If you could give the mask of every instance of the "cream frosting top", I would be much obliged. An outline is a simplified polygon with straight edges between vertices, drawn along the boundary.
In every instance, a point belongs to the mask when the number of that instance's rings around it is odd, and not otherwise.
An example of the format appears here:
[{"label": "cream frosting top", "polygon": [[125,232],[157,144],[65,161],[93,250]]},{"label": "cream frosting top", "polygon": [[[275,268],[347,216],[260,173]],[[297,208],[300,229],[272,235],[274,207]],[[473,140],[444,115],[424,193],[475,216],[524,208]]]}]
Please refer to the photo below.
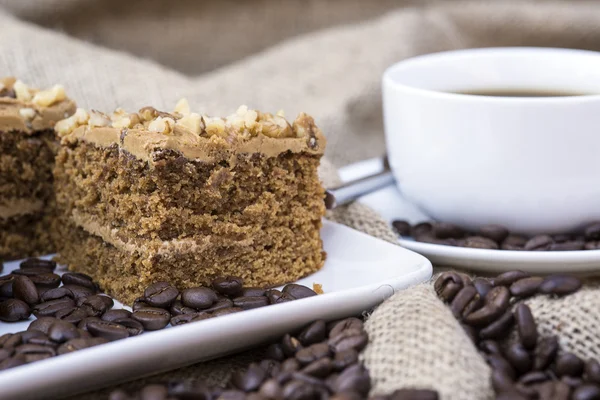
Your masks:
[{"label": "cream frosting top", "polygon": [[13,78],[1,78],[0,83],[0,131],[6,131],[17,130],[32,133],[39,130],[52,129],[56,122],[68,117],[74,113],[76,108],[75,103],[66,97],[64,89],[61,85],[56,85],[47,90],[39,90],[30,88],[22,82]]},{"label": "cream frosting top", "polygon": [[156,152],[167,149],[178,151],[188,159],[211,162],[218,161],[228,158],[233,162],[236,154],[245,153],[260,153],[270,157],[289,151],[296,153],[305,152],[312,154],[323,154],[326,142],[324,135],[316,126],[312,117],[302,113],[290,125],[281,112],[275,115],[260,112],[241,106],[234,115],[224,118],[214,118],[190,112],[187,101],[183,100],[177,104],[174,113],[165,113],[150,107],[143,108],[137,113],[127,113],[119,108],[111,116],[93,110],[89,112],[79,108],[71,117],[56,124],[55,130],[65,143],[82,140],[104,147],[116,145],[141,160],[152,161]]}]

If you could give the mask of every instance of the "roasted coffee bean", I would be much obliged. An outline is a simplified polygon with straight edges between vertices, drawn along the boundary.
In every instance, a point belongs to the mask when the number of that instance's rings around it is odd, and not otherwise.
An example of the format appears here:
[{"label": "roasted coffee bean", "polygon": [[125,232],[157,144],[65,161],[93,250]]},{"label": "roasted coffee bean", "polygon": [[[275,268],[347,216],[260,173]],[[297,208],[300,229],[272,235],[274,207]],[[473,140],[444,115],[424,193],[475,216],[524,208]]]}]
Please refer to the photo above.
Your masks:
[{"label": "roasted coffee bean", "polygon": [[30,305],[34,305],[38,303],[40,299],[39,296],[38,291],[34,283],[26,276],[15,276],[12,283],[13,288],[12,289],[14,298],[21,300]]},{"label": "roasted coffee bean", "polygon": [[82,286],[88,288],[93,291],[97,291],[97,285],[93,281],[91,277],[85,274],[76,272],[68,272],[62,275],[62,281],[64,285],[75,285]]},{"label": "roasted coffee bean", "polygon": [[543,382],[549,380],[550,378],[547,373],[540,371],[534,371],[527,373],[522,376],[519,378],[519,382],[525,385],[529,385]]},{"label": "roasted coffee bean", "polygon": [[278,383],[276,379],[268,379],[260,386],[259,394],[268,399],[278,399],[283,398],[282,386]]},{"label": "roasted coffee bean", "polygon": [[225,390],[219,395],[218,399],[221,400],[246,400],[247,396],[246,395],[243,391],[233,390]]},{"label": "roasted coffee bean", "polygon": [[450,308],[453,314],[457,319],[461,319],[462,317],[466,316],[467,312],[466,311],[476,308],[481,303],[481,299],[477,291],[474,286],[465,286],[458,292],[450,304]]},{"label": "roasted coffee bean", "polygon": [[13,296],[13,286],[12,279],[14,278],[10,277],[12,278],[8,281],[1,283],[0,284],[0,297],[5,298],[12,298]]},{"label": "roasted coffee bean", "polygon": [[439,222],[434,224],[433,223],[432,232],[435,237],[439,239],[446,239],[451,238],[458,239],[463,237],[465,233],[462,228],[450,223]]},{"label": "roasted coffee bean", "polygon": [[57,343],[54,342],[48,338],[48,336],[38,331],[29,331],[29,333],[37,333],[41,335],[42,336],[38,336],[27,338],[27,340],[23,340],[24,343],[34,344],[52,347],[56,347]]},{"label": "roasted coffee bean", "polygon": [[498,244],[494,241],[490,239],[480,236],[470,236],[465,239],[462,247],[482,249],[494,249],[494,250],[499,248]]},{"label": "roasted coffee bean", "polygon": [[236,387],[246,392],[257,390],[265,379],[267,378],[266,372],[258,365],[254,363],[249,365],[247,370],[243,372],[239,371],[233,374],[231,379],[231,383]]},{"label": "roasted coffee bean", "polygon": [[159,308],[153,308],[149,307],[147,308],[143,308],[133,312],[131,317],[141,323],[145,330],[150,331],[158,330],[163,328],[168,325],[170,320],[170,316],[169,312],[163,309]]},{"label": "roasted coffee bean", "polygon": [[563,296],[574,293],[581,288],[582,284],[581,280],[577,278],[572,276],[562,275],[551,275],[546,277],[540,285],[538,289],[539,293],[548,294],[559,296]]},{"label": "roasted coffee bean", "polygon": [[346,330],[361,331],[364,329],[364,323],[359,319],[354,317],[350,317],[336,322],[332,325],[329,331],[329,338],[333,338],[337,336]]},{"label": "roasted coffee bean", "polygon": [[514,318],[513,313],[508,309],[501,317],[484,328],[479,332],[479,338],[484,340],[489,339],[503,339],[512,327],[514,322]]},{"label": "roasted coffee bean", "polygon": [[592,224],[588,226],[587,226],[584,232],[585,239],[590,241],[593,240],[600,240],[600,222],[596,222]]},{"label": "roasted coffee bean", "polygon": [[87,324],[87,331],[91,333],[94,337],[102,337],[110,341],[118,340],[123,339],[129,336],[128,330],[123,326],[119,324],[114,322],[104,321],[93,321]]},{"label": "roasted coffee bean", "polygon": [[281,364],[278,362],[274,360],[270,359],[263,359],[259,364],[262,369],[266,372],[267,377],[271,377],[275,376],[279,374],[281,370]]},{"label": "roasted coffee bean", "polygon": [[504,353],[505,357],[511,364],[519,374],[523,374],[530,371],[532,367],[532,360],[530,355],[523,345],[519,342],[515,342],[508,347]]},{"label": "roasted coffee bean", "polygon": [[509,235],[502,243],[501,248],[504,250],[524,250],[524,247],[527,242],[527,239],[521,236],[515,235]]},{"label": "roasted coffee bean", "polygon": [[496,225],[490,224],[492,225],[486,225],[481,227],[479,231],[479,236],[481,236],[490,239],[499,244],[503,242],[509,235],[509,231],[504,227],[500,225]]},{"label": "roasted coffee bean", "polygon": [[150,305],[144,301],[145,300],[141,297],[136,299],[135,299],[133,303],[132,304],[132,311],[136,311],[141,308],[145,308],[150,307]]},{"label": "roasted coffee bean", "polygon": [[241,296],[243,297],[236,297],[233,301],[234,306],[246,310],[263,307],[269,305],[269,300],[264,296],[257,296],[247,297]]},{"label": "roasted coffee bean", "polygon": [[171,315],[176,316],[184,314],[193,314],[197,313],[197,310],[193,308],[184,306],[182,302],[179,300],[175,300],[169,309]]},{"label": "roasted coffee bean", "polygon": [[8,349],[0,348],[0,362],[2,362],[7,359],[11,357],[14,353],[14,349]]},{"label": "roasted coffee bean", "polygon": [[265,296],[266,289],[255,287],[249,287],[247,288],[243,288],[240,294],[240,297],[263,296]]},{"label": "roasted coffee bean", "polygon": [[326,357],[327,358],[322,358],[311,363],[304,367],[301,371],[302,373],[319,378],[323,378],[327,377],[330,372],[331,372],[333,368],[333,364],[331,359]]},{"label": "roasted coffee bean", "polygon": [[410,236],[411,230],[411,226],[407,221],[401,220],[395,220],[391,223],[396,233],[401,236]]},{"label": "roasted coffee bean", "polygon": [[211,287],[219,293],[223,295],[228,296],[234,297],[240,294],[242,290],[243,286],[243,279],[239,277],[228,276],[224,277],[219,277],[215,279],[211,282]]},{"label": "roasted coffee bean", "polygon": [[179,291],[174,287],[170,284],[166,282],[156,282],[147,287],[144,292],[144,301],[148,304],[153,307],[167,308],[171,306],[171,305],[179,295]]},{"label": "roasted coffee bean", "polygon": [[77,285],[67,284],[68,285],[63,285],[62,288],[68,289],[72,294],[72,296],[68,296],[77,300],[91,296],[95,294],[95,291],[92,290],[86,287]]},{"label": "roasted coffee bean", "polygon": [[283,397],[281,398],[292,400],[308,400],[316,398],[318,394],[317,389],[311,385],[299,380],[291,380],[284,385],[282,391]]},{"label": "roasted coffee bean", "polygon": [[298,339],[302,344],[304,346],[308,346],[315,343],[325,340],[327,333],[326,324],[324,320],[317,320],[302,330],[302,332],[298,335]]},{"label": "roasted coffee bean", "polygon": [[585,365],[583,361],[578,357],[571,353],[564,353],[559,355],[556,359],[555,364],[555,371],[557,376],[561,377],[566,375],[574,377],[579,377],[583,372]]},{"label": "roasted coffee bean", "polygon": [[20,269],[24,269],[22,270],[33,268],[43,268],[50,272],[54,271],[57,265],[55,261],[36,258],[30,258],[25,260],[20,263]]},{"label": "roasted coffee bean", "polygon": [[38,318],[31,322],[27,329],[27,331],[38,331],[47,334],[51,324],[55,322],[55,318],[51,317],[38,317]]},{"label": "roasted coffee bean", "polygon": [[510,291],[513,296],[523,298],[529,297],[534,295],[537,291],[543,280],[543,277],[527,277],[516,281],[510,285]]},{"label": "roasted coffee bean", "polygon": [[56,288],[60,285],[61,280],[60,276],[54,273],[44,273],[42,274],[34,275],[29,277],[38,289],[43,288],[49,289]]},{"label": "roasted coffee bean", "polygon": [[[600,399],[600,387],[594,384],[587,383],[578,387],[573,393],[571,397],[572,400],[596,400]],[[1,363],[0,366],[1,369]]]},{"label": "roasted coffee bean", "polygon": [[530,277],[530,274],[523,271],[517,270],[512,270],[514,271],[509,271],[501,274],[493,278],[492,281],[493,286],[504,286],[508,287],[518,280]]},{"label": "roasted coffee bean", "polygon": [[504,370],[492,370],[491,379],[492,387],[496,393],[504,392],[514,390],[515,383],[511,377],[506,374]]},{"label": "roasted coffee bean", "polygon": [[212,317],[217,317],[225,315],[240,312],[244,310],[238,307],[230,307],[228,308],[222,308],[212,312]]},{"label": "roasted coffee bean", "polygon": [[488,294],[492,287],[492,285],[487,279],[483,278],[475,278],[472,282],[473,285],[479,294],[480,298],[484,299],[487,294]]},{"label": "roasted coffee bean", "polygon": [[211,307],[201,310],[204,312],[215,312],[224,309],[228,309],[233,307],[233,301],[229,299],[225,298],[217,300]]},{"label": "roasted coffee bean", "polygon": [[282,374],[283,372],[292,373],[297,371],[300,369],[300,365],[299,361],[295,358],[290,358],[281,363],[281,370]]},{"label": "roasted coffee bean", "polygon": [[68,289],[63,286],[64,287],[61,287],[50,289],[42,293],[39,299],[43,302],[59,299],[66,297],[74,298],[74,296],[72,292]]},{"label": "roasted coffee bean", "polygon": [[333,368],[338,371],[340,371],[357,362],[358,360],[358,352],[353,349],[347,349],[347,350],[336,353],[333,359]]},{"label": "roasted coffee bean", "polygon": [[565,375],[561,377],[561,382],[565,383],[567,385],[572,388],[575,388],[583,384],[583,379],[582,379],[578,377],[574,377],[567,375]]},{"label": "roasted coffee bean", "polygon": [[411,236],[416,239],[418,237],[426,234],[431,233],[433,228],[431,223],[427,222],[422,222],[415,225],[411,228]]},{"label": "roasted coffee bean", "polygon": [[497,341],[491,340],[484,340],[479,343],[479,349],[486,354],[501,354],[502,352],[500,346]]},{"label": "roasted coffee bean", "polygon": [[330,351],[329,346],[325,343],[318,343],[302,349],[296,352],[295,357],[302,365],[306,365],[311,363],[321,358],[330,356]]},{"label": "roasted coffee bean", "polygon": [[77,324],[77,327],[82,330],[87,331],[89,322],[90,323],[93,322],[101,321],[101,318],[97,317],[87,317],[83,319]]},{"label": "roasted coffee bean", "polygon": [[536,347],[537,339],[538,335],[537,331],[537,327],[530,309],[526,304],[518,304],[515,309],[514,313],[520,340],[523,345],[526,349],[531,350]]},{"label": "roasted coffee bean", "polygon": [[465,323],[472,326],[484,326],[489,324],[493,321],[498,318],[508,309],[510,298],[510,292],[505,286],[496,286],[490,290],[485,298],[483,307],[471,313],[464,318]]},{"label": "roasted coffee bean", "polygon": [[570,390],[569,386],[562,382],[547,381],[547,382],[540,383],[535,385],[535,388],[531,387],[524,386],[524,388],[535,389],[530,392],[530,398],[534,398],[558,400],[569,400]]},{"label": "roasted coffee bean", "polygon": [[393,392],[390,396],[390,400],[438,400],[439,396],[437,392],[433,390],[427,389],[400,389]]},{"label": "roasted coffee bean", "polygon": [[308,287],[296,284],[288,284],[283,287],[282,294],[287,294],[293,297],[293,299],[300,299],[308,297],[316,296],[318,294]]},{"label": "roasted coffee bean", "polygon": [[92,295],[86,298],[81,298],[77,300],[77,304],[82,310],[86,312],[88,316],[94,316],[99,317],[108,310],[114,305],[114,301],[110,297],[102,295]]},{"label": "roasted coffee bean", "polygon": [[354,391],[366,397],[371,387],[370,379],[368,371],[361,365],[356,364],[342,371],[335,382],[335,387],[337,392]]},{"label": "roasted coffee bean", "polygon": [[270,289],[265,292],[265,296],[268,298],[270,304],[276,304],[279,299],[281,298],[282,294],[282,292],[276,289]]},{"label": "roasted coffee bean", "polygon": [[554,360],[558,350],[559,345],[558,340],[556,336],[542,337],[538,342],[534,352],[534,363],[533,368],[536,370],[543,370],[547,368]]},{"label": "roasted coffee bean", "polygon": [[27,363],[25,356],[25,355],[20,354],[22,355],[16,355],[5,360],[0,363],[0,371],[16,367],[23,365]]},{"label": "roasted coffee bean", "polygon": [[46,354],[49,356],[56,356],[56,351],[53,347],[36,344],[23,344],[18,346],[14,350],[14,354],[18,355],[21,354],[25,355],[32,354]]},{"label": "roasted coffee bean", "polygon": [[69,308],[65,308],[60,310],[55,313],[55,318],[76,324],[77,324],[82,320],[88,316],[87,312],[80,308],[74,307]]},{"label": "roasted coffee bean", "polygon": [[16,347],[17,346],[21,344],[22,344],[22,337],[21,333],[19,333],[13,334],[9,333],[2,336],[2,343],[3,347],[7,349]]},{"label": "roasted coffee bean", "polygon": [[42,274],[50,273],[52,272],[45,268],[31,267],[33,268],[23,269],[16,269],[11,272],[11,275],[16,276],[34,276]]},{"label": "roasted coffee bean", "polygon": [[560,243],[552,243],[549,249],[551,251],[573,251],[584,250],[585,245],[584,241],[575,240],[573,241],[568,241]]},{"label": "roasted coffee bean", "polygon": [[585,375],[586,381],[597,384],[600,384],[600,364],[597,360],[591,359],[586,363],[585,370]]},{"label": "roasted coffee bean", "polygon": [[184,306],[200,310],[201,309],[206,309],[212,306],[217,300],[217,293],[213,290],[209,288],[203,287],[196,287],[183,290],[181,297],[181,301]]},{"label": "roasted coffee bean", "polygon": [[282,339],[281,343],[282,349],[286,357],[293,357],[297,351],[303,348],[301,342],[296,338],[288,334],[286,334]]},{"label": "roasted coffee bean", "polygon": [[35,305],[32,312],[37,318],[44,317],[49,317],[53,316],[60,310],[67,308],[71,308],[75,306],[75,302],[70,298],[67,297],[48,301]]},{"label": "roasted coffee bean", "polygon": [[97,337],[95,338],[77,338],[69,340],[58,347],[57,353],[60,355],[69,353],[87,348],[106,343],[108,343],[108,339]]},{"label": "roasted coffee bean", "polygon": [[174,316],[170,319],[170,323],[172,326],[176,326],[185,324],[190,322],[196,317],[197,313],[189,313],[187,314],[181,314]]},{"label": "roasted coffee bean", "polygon": [[276,360],[281,362],[285,359],[285,355],[281,344],[277,343],[272,343],[274,344],[269,345],[265,353],[265,357],[268,359]]},{"label": "roasted coffee bean", "polygon": [[132,313],[129,311],[125,309],[113,309],[107,311],[103,314],[101,318],[102,320],[111,322],[117,320],[117,319],[130,318]]},{"label": "roasted coffee bean", "polygon": [[178,399],[187,400],[191,400],[195,399],[200,400],[216,399],[218,396],[212,397],[211,392],[208,386],[201,382],[197,382],[189,380],[188,381],[174,382],[169,382],[167,386],[168,395],[174,398]]},{"label": "roasted coffee bean", "polygon": [[523,248],[528,251],[544,251],[549,250],[554,241],[549,235],[537,235],[528,240]]},{"label": "roasted coffee bean", "polygon": [[122,318],[111,321],[125,327],[130,337],[136,336],[143,333],[144,329],[143,325],[139,322],[131,318]]},{"label": "roasted coffee bean", "polygon": [[493,370],[500,370],[513,380],[516,378],[516,373],[513,367],[502,355],[494,353],[495,354],[486,355],[485,358],[487,362]]},{"label": "roasted coffee bean", "polygon": [[71,339],[79,338],[80,335],[76,326],[72,323],[60,320],[56,320],[50,327],[48,331],[48,337],[55,342],[60,343],[66,342]]},{"label": "roasted coffee bean", "polygon": [[8,299],[0,302],[0,320],[7,322],[13,322],[20,321],[28,319],[31,314],[31,310],[28,304],[22,300],[16,299]]},{"label": "roasted coffee bean", "polygon": [[340,334],[328,340],[328,344],[334,352],[339,352],[350,349],[355,349],[356,351],[360,351],[366,346],[368,342],[368,338],[365,332],[359,331],[346,330]]}]

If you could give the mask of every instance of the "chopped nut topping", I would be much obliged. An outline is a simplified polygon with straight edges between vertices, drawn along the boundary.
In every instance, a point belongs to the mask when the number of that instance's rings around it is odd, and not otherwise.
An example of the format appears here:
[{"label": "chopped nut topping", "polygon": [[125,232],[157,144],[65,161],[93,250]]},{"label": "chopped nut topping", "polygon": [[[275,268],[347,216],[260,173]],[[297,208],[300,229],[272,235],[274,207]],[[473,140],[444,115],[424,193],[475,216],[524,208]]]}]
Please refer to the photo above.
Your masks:
[{"label": "chopped nut topping", "polygon": [[111,119],[105,114],[101,112],[95,110],[91,110],[88,122],[89,127],[105,127],[111,125]]},{"label": "chopped nut topping", "polygon": [[204,129],[204,125],[202,119],[200,115],[196,113],[191,113],[176,121],[175,126],[177,127],[181,126],[186,128],[199,135]]},{"label": "chopped nut topping", "polygon": [[55,127],[55,131],[61,136],[71,133],[74,130],[79,126],[87,124],[89,120],[89,114],[85,110],[81,108],[77,108],[76,112],[70,117],[60,121],[56,123]]},{"label": "chopped nut topping", "polygon": [[190,115],[190,107],[188,102],[187,99],[183,98],[178,101],[178,102],[175,107],[174,112],[178,113],[185,117],[186,116]]},{"label": "chopped nut topping", "polygon": [[224,136],[225,134],[225,128],[226,128],[224,120],[219,118],[203,117],[203,119],[205,126],[205,130],[210,137],[211,135]]},{"label": "chopped nut topping", "polygon": [[31,91],[30,90],[28,86],[21,81],[19,80],[18,80],[14,83],[13,88],[16,94],[18,100],[26,101],[30,101],[32,97]]},{"label": "chopped nut topping", "polygon": [[19,113],[25,120],[30,121],[35,117],[36,113],[36,112],[34,109],[30,108],[21,108],[19,111]]},{"label": "chopped nut topping", "polygon": [[64,100],[66,97],[65,91],[63,86],[59,85],[54,85],[51,89],[37,92],[33,97],[32,102],[37,105],[47,107]]},{"label": "chopped nut topping", "polygon": [[158,117],[149,123],[148,128],[149,131],[167,134],[173,131],[175,125],[175,121],[171,118],[158,116]]}]

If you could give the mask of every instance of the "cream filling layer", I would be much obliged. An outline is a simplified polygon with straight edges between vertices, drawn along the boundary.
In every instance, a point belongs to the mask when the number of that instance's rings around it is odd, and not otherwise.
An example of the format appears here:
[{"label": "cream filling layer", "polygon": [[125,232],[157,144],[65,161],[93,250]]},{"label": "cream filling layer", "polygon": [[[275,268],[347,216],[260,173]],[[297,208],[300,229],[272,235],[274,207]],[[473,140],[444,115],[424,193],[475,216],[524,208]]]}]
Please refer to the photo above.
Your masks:
[{"label": "cream filling layer", "polygon": [[20,198],[14,199],[2,199],[0,202],[0,219],[7,219],[12,217],[25,215],[32,214],[42,211],[44,207],[44,202],[40,200],[32,200]]},{"label": "cream filling layer", "polygon": [[[189,239],[174,239],[165,241],[161,241],[149,239],[124,239],[124,236],[120,229],[110,227],[101,223],[97,217],[74,209],[72,212],[71,218],[75,225],[81,228],[90,234],[99,237],[105,242],[122,251],[132,253],[137,252],[159,254],[196,252],[204,251],[213,245],[210,235],[199,238]],[[245,239],[247,240],[235,241],[235,246],[249,246],[253,243],[252,239]]]}]

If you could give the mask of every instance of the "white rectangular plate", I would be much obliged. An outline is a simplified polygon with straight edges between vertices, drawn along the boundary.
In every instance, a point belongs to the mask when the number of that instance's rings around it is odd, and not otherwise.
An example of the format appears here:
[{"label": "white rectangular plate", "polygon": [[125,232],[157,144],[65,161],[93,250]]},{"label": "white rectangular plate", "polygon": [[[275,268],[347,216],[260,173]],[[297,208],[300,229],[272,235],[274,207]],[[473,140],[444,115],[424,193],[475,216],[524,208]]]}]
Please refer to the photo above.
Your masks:
[{"label": "white rectangular plate", "polygon": [[[148,333],[22,366],[0,372],[0,399],[23,399],[46,398],[70,395],[177,368],[247,349],[275,339],[316,319],[332,320],[358,314],[377,305],[397,291],[429,279],[432,272],[431,263],[421,255],[332,222],[325,221],[321,232],[328,258],[322,270],[296,282],[311,287],[313,283],[322,284],[325,294],[308,298],[224,316]],[[0,334],[25,330],[31,321],[10,324],[0,322]],[[18,262],[5,263],[3,275],[18,267]],[[123,307],[116,301],[115,308]]]}]

